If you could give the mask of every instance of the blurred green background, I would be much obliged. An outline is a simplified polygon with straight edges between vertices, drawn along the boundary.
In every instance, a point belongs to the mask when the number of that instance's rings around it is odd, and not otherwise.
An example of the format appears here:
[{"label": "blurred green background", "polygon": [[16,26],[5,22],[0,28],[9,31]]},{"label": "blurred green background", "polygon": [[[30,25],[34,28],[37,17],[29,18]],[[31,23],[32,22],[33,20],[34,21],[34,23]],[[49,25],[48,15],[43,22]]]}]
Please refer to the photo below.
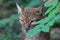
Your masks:
[{"label": "blurred green background", "polygon": [[20,40],[21,36],[21,26],[18,20],[18,14],[16,4],[17,3],[23,7],[38,7],[40,5],[41,1],[44,1],[42,0],[0,0],[0,40]]}]

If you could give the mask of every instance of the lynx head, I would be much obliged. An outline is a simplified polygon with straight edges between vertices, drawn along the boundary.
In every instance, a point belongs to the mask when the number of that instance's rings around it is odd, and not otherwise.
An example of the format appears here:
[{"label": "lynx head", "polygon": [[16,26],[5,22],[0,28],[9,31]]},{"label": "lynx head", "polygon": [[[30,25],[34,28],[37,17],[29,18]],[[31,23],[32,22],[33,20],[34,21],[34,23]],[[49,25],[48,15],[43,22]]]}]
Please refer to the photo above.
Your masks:
[{"label": "lynx head", "polygon": [[33,27],[32,23],[42,18],[39,18],[43,15],[40,14],[40,10],[37,8],[23,8],[23,9],[17,4],[16,3],[18,10],[19,17],[19,21],[21,24],[23,29],[27,29],[26,30],[31,28],[32,27]]}]

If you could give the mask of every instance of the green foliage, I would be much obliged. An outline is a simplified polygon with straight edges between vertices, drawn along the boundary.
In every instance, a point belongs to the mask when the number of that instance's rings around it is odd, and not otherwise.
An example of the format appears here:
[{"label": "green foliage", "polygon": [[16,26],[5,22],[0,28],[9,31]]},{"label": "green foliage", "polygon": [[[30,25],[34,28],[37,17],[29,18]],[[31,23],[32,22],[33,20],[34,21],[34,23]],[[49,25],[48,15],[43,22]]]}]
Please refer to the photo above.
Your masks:
[{"label": "green foliage", "polygon": [[[56,2],[57,3],[53,2],[56,3],[51,5],[53,6],[49,7],[50,8],[46,11],[45,15],[52,11],[56,6],[58,2],[58,0],[55,0]],[[44,4],[47,6],[49,5]]]},{"label": "green foliage", "polygon": [[[60,18],[59,17],[60,17],[59,13],[58,15],[56,15],[58,13],[58,10],[59,10],[59,5],[60,5],[60,3],[57,2],[57,4],[56,5],[54,5],[48,8],[48,10],[46,11],[46,14],[48,14],[48,17],[46,17],[44,19],[42,19],[39,21],[32,24],[40,24],[36,26],[33,29],[29,30],[29,32],[27,33],[27,36],[33,36],[33,35],[36,35],[38,33],[42,31],[44,31],[44,32],[49,32],[50,28],[56,22],[56,20],[58,20],[59,19],[60,20]],[[53,6],[55,6],[53,7]],[[51,9],[49,10],[49,9]],[[57,5],[58,4],[58,5]],[[58,16],[59,16],[59,17]]]},{"label": "green foliage", "polygon": [[[14,20],[16,20],[15,22],[19,20],[17,20],[18,19],[18,15],[17,14],[12,15],[10,18],[7,18],[7,19],[2,19],[2,20],[0,20],[0,28],[5,28],[1,30],[4,30],[4,33],[6,33],[6,34],[1,34],[0,37],[2,40],[12,40],[13,38],[17,40],[20,36],[17,38],[18,35],[16,35],[16,33],[14,31],[12,31],[13,30],[12,28],[13,28],[13,25],[15,25],[16,26],[16,28],[19,28],[19,30],[21,29],[21,26],[18,24],[18,22],[17,23],[14,23]],[[16,38],[12,37],[15,34],[16,35]],[[20,29],[19,26],[20,26]],[[19,25],[17,26],[17,25]],[[16,30],[16,29],[15,29]],[[17,30],[18,31],[18,30]],[[20,34],[19,34],[20,35]],[[16,39],[17,38],[17,39]]]},{"label": "green foliage", "polygon": [[56,5],[58,2],[58,0],[55,0],[52,2],[47,1],[44,5],[45,7],[49,7],[53,5]]}]

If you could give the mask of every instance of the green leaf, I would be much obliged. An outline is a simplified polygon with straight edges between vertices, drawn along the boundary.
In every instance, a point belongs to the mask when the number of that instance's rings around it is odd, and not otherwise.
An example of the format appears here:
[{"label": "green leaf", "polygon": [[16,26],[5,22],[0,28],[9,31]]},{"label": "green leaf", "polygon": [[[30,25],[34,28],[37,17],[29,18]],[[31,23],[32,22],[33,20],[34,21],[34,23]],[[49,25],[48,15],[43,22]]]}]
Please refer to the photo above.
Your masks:
[{"label": "green leaf", "polygon": [[[49,14],[49,12],[50,12],[57,6],[58,0],[56,0],[55,1],[54,1],[55,5],[53,5],[50,7],[48,9],[45,13],[44,15]],[[56,1],[56,3],[55,2]]]},{"label": "green leaf", "polygon": [[53,19],[47,23],[42,29],[42,31],[47,32],[49,32],[51,26],[54,24],[55,20]]},{"label": "green leaf", "polygon": [[43,5],[46,7],[54,6],[53,5],[53,3],[51,2],[47,2]]},{"label": "green leaf", "polygon": [[60,23],[60,14],[58,14],[54,19],[56,23]]},{"label": "green leaf", "polygon": [[48,16],[51,17],[55,16],[57,13],[59,9],[59,5],[57,5],[56,8],[51,11]]},{"label": "green leaf", "polygon": [[48,2],[50,1],[45,2],[44,6],[47,7],[49,7],[57,4],[58,2],[58,0],[54,0],[53,2]]}]

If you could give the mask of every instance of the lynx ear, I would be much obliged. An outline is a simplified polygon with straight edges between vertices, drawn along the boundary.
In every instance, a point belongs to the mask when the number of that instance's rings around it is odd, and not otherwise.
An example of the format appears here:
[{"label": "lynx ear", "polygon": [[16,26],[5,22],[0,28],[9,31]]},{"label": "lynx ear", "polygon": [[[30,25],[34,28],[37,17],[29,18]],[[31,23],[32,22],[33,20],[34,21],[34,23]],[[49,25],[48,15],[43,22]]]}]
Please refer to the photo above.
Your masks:
[{"label": "lynx ear", "polygon": [[22,8],[16,3],[17,9],[18,9],[18,13],[21,13],[22,12]]}]

